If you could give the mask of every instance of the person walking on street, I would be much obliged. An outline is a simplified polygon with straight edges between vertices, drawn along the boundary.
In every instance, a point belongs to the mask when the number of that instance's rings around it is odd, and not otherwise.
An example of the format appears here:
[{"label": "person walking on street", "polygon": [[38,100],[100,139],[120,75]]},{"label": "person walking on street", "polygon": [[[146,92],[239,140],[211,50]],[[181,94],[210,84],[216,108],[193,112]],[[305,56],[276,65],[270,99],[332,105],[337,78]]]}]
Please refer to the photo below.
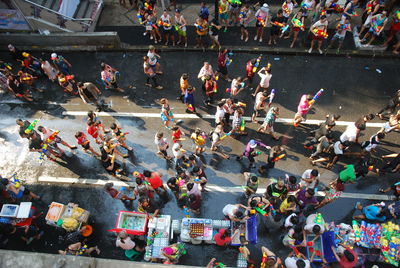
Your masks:
[{"label": "person walking on street", "polygon": [[[153,87],[160,90],[164,88],[158,84],[156,78],[156,73],[149,63],[149,58],[148,56],[144,56],[143,59],[144,63],[143,64],[143,70],[147,77],[145,85],[149,87]],[[153,86],[150,82],[150,80],[152,80],[154,84]]]}]

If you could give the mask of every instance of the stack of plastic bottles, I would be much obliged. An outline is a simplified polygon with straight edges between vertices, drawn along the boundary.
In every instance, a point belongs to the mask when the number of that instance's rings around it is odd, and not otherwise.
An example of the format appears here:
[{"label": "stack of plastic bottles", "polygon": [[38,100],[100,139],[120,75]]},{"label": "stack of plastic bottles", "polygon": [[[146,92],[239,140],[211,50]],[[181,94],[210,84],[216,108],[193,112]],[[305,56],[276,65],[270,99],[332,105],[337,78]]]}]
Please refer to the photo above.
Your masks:
[{"label": "stack of plastic bottles", "polygon": [[400,231],[399,225],[397,225],[391,222],[386,223],[382,224],[382,229],[381,240],[380,240],[382,248],[381,249],[382,254],[385,261],[386,262],[393,265],[397,267],[399,265],[400,247]]},{"label": "stack of plastic bottles", "polygon": [[380,243],[382,227],[380,224],[373,224],[367,223],[363,221],[362,220],[360,230],[361,228],[361,240],[358,245],[360,245],[367,248],[379,248],[381,247],[381,243]]}]

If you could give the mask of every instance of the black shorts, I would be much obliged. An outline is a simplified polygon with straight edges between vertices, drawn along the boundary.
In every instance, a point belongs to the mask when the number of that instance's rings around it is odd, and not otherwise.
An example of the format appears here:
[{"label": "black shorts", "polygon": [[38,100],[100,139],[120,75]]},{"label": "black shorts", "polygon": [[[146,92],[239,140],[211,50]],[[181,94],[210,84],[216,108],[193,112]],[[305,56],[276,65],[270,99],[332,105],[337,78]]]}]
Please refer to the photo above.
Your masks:
[{"label": "black shorts", "polygon": [[25,195],[29,195],[30,194],[30,190],[28,190],[25,186],[23,193]]},{"label": "black shorts", "polygon": [[218,68],[218,72],[219,72],[224,75],[227,75],[228,73],[228,71],[226,66],[221,66],[219,67]]},{"label": "black shorts", "polygon": [[172,27],[171,29],[164,29],[163,27],[162,32],[165,34],[171,34],[172,31]]},{"label": "black shorts", "polygon": [[80,145],[85,149],[88,150],[90,147],[90,142],[89,142],[85,144]]},{"label": "black shorts", "polygon": [[247,26],[246,26],[242,24],[240,24],[240,28],[247,29]]},{"label": "black shorts", "polygon": [[280,29],[277,27],[271,27],[271,31],[270,29],[271,33],[271,36],[275,36],[279,35]]}]

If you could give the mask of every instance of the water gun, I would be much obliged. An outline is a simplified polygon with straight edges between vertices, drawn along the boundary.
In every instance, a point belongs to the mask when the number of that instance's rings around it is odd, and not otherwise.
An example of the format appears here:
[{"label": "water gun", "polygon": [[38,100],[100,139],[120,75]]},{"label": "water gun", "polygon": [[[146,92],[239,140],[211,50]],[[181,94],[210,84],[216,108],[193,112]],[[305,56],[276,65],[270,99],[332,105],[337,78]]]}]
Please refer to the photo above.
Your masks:
[{"label": "water gun", "polygon": [[204,28],[200,25],[196,23],[194,23],[194,26],[198,28],[199,30],[203,30]]},{"label": "water gun", "polygon": [[188,104],[188,110],[192,112],[194,112],[194,108],[192,104]]},{"label": "water gun", "polygon": [[184,213],[186,218],[190,218],[189,208],[188,210],[187,206],[185,206],[183,207]]},{"label": "water gun", "polygon": [[267,254],[265,253],[263,253],[261,264],[260,263],[260,268],[265,268],[266,266],[266,262],[268,258]]},{"label": "water gun", "polygon": [[286,26],[281,29],[282,33],[282,34],[286,32],[289,28],[289,27],[288,23]]},{"label": "water gun", "polygon": [[321,11],[320,16],[324,16],[325,15],[326,17],[326,10],[324,9],[322,10]]},{"label": "water gun", "polygon": [[276,162],[282,159],[287,155],[285,154],[280,154],[279,156],[275,157],[272,161],[272,162]]},{"label": "water gun", "polygon": [[5,67],[9,70],[10,70],[11,72],[12,68],[11,64],[4,62],[3,63],[4,67]]},{"label": "water gun", "polygon": [[242,19],[246,16],[246,13],[242,11],[239,13],[239,18]]},{"label": "water gun", "polygon": [[295,27],[302,28],[300,29],[304,30],[304,25],[299,19],[295,18],[293,18],[292,21],[295,26]]},{"label": "water gun", "polygon": [[47,151],[48,146],[45,142],[42,146],[42,148],[40,153],[39,160],[42,162],[43,161],[46,154],[48,150]]},{"label": "water gun", "polygon": [[367,9],[367,14],[371,13],[372,11],[372,3],[368,3],[367,6],[366,11]]},{"label": "water gun", "polygon": [[179,31],[179,25],[174,25],[174,27],[175,31]]},{"label": "water gun", "polygon": [[140,24],[143,24],[143,16],[139,13],[137,13],[137,17]]},{"label": "water gun", "polygon": [[231,88],[227,88],[226,91],[227,93],[231,93]]},{"label": "water gun", "polygon": [[346,30],[350,30],[350,25],[348,24],[338,24],[337,27],[337,29]]},{"label": "water gun", "polygon": [[225,138],[231,135],[231,132],[227,133],[219,138],[220,141],[224,140]]},{"label": "water gun", "polygon": [[23,81],[29,81],[33,79],[33,77],[32,76],[28,74],[24,74],[23,78],[22,76],[21,79]]},{"label": "water gun", "polygon": [[400,10],[397,10],[396,12],[396,16],[397,20],[400,20]]},{"label": "water gun", "polygon": [[156,23],[150,21],[148,22],[153,28],[158,29],[158,27]]},{"label": "water gun", "polygon": [[258,207],[256,207],[255,210],[263,216],[268,216],[268,213],[265,211]]},{"label": "water gun", "polygon": [[266,23],[264,19],[260,16],[257,16],[257,20],[261,23],[262,27],[266,27]]},{"label": "water gun", "polygon": [[220,5],[218,9],[219,10],[219,14],[222,14],[223,12],[222,7]]},{"label": "water gun", "polygon": [[160,20],[156,23],[160,26],[169,27],[171,27],[171,24],[165,22],[161,20]]},{"label": "water gun", "polygon": [[214,80],[213,85],[213,92],[216,93],[217,93],[217,84]]},{"label": "water gun", "polygon": [[358,15],[354,10],[353,13],[350,15],[357,17]]},{"label": "water gun", "polygon": [[303,2],[302,2],[300,6],[302,9],[308,9],[306,4]]},{"label": "water gun", "polygon": [[321,213],[317,213],[315,219],[314,218],[314,223],[321,225],[323,222],[322,216]]},{"label": "water gun", "polygon": [[235,5],[241,5],[242,4],[240,0],[228,0],[229,3],[233,5],[237,4]]},{"label": "water gun", "polygon": [[342,13],[344,10],[340,5],[336,3],[332,3],[331,6],[337,13]]},{"label": "water gun", "polygon": [[296,256],[296,257],[300,258],[301,256],[301,255],[298,249],[296,248],[298,247],[293,246],[291,247],[294,252]]},{"label": "water gun", "polygon": [[321,88],[314,96],[312,100],[310,102],[309,100],[309,105],[313,105],[317,99],[321,96],[324,91],[325,90]]},{"label": "water gun", "polygon": [[37,124],[39,120],[40,119],[34,119],[36,120],[32,120],[34,121],[26,128],[24,132],[26,133],[24,134],[29,134],[34,128]]},{"label": "water gun", "polygon": [[353,220],[352,222],[352,226],[355,236],[355,242],[360,242],[361,238],[361,231],[359,226],[356,220]]},{"label": "water gun", "polygon": [[146,2],[145,1],[144,6],[145,8],[149,10],[153,10],[153,7],[149,4]]},{"label": "water gun", "polygon": [[48,137],[45,142],[46,143],[48,144],[52,142],[52,140],[53,142],[55,138],[59,133],[59,131],[56,131]]},{"label": "water gun", "polygon": [[229,66],[232,62],[231,56],[232,57],[233,56],[233,52],[229,52],[228,55],[228,59],[226,65],[227,66]]},{"label": "water gun", "polygon": [[71,80],[75,79],[74,78],[74,75],[68,75],[64,77],[59,79],[60,82],[65,82]]},{"label": "water gun", "polygon": [[328,33],[322,30],[318,29],[314,28],[316,29],[313,29],[313,32],[316,36],[326,38],[324,39],[328,38],[329,34],[328,36]]},{"label": "water gun", "polygon": [[274,90],[276,89],[272,89],[269,97],[269,102],[268,107],[270,107],[275,96],[276,91]]},{"label": "water gun", "polygon": [[214,265],[214,267],[222,268],[226,266],[222,263],[220,262],[215,262]]},{"label": "water gun", "polygon": [[235,105],[242,107],[242,108],[246,108],[247,106],[247,104],[243,102],[239,102]]},{"label": "water gun", "polygon": [[285,26],[285,24],[275,21],[271,23],[276,26],[281,27],[281,28]]},{"label": "water gun", "polygon": [[245,129],[245,120],[246,119],[242,118],[240,127],[240,131],[244,131]]},{"label": "water gun", "polygon": [[254,65],[252,70],[254,74],[256,72],[258,67],[259,67],[261,61],[262,55],[260,55],[257,59],[255,64]]},{"label": "water gun", "polygon": [[290,11],[286,2],[287,1],[285,1],[282,6],[283,11],[287,14],[290,14]]},{"label": "water gun", "polygon": [[85,244],[84,246],[80,248],[79,253],[79,255],[83,255],[88,248],[87,244],[86,246]]},{"label": "water gun", "polygon": [[215,77],[215,81],[218,81],[219,77],[217,74]]},{"label": "water gun", "polygon": [[276,216],[277,212],[273,206],[274,205],[270,204],[270,209],[273,216]]}]

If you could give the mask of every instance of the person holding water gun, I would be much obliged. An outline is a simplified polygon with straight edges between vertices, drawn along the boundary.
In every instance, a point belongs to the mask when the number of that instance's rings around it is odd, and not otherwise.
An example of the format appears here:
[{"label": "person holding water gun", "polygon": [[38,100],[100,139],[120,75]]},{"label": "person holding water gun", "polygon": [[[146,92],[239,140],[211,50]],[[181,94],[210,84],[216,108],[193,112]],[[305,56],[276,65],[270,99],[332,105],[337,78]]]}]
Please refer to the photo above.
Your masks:
[{"label": "person holding water gun", "polygon": [[228,8],[229,4],[227,0],[220,0],[219,3],[219,16],[221,23],[224,27],[224,32],[227,32],[228,28],[228,21],[229,17]]},{"label": "person holding water gun", "polygon": [[256,20],[257,18],[256,25],[256,34],[254,38],[255,41],[259,40],[260,44],[262,42],[262,38],[264,29],[264,27],[266,27],[269,17],[269,8],[268,4],[264,3],[263,5],[255,14]]},{"label": "person holding water gun", "polygon": [[274,131],[273,125],[274,125],[279,114],[279,107],[271,107],[266,115],[266,116],[262,125],[258,128],[257,132],[260,132],[270,134],[273,139],[275,140],[279,140]]},{"label": "person holding water gun", "polygon": [[259,141],[252,139],[247,143],[247,144],[243,153],[241,156],[237,156],[236,160],[240,161],[243,157],[244,156],[248,158],[249,162],[249,169],[254,168],[255,166],[255,157],[261,154],[261,152],[254,151],[257,146],[263,147],[269,150],[271,147]]},{"label": "person holding water gun", "polygon": [[178,45],[182,43],[183,43],[182,40],[183,37],[184,45],[186,48],[187,46],[187,30],[186,26],[187,24],[186,20],[179,9],[176,9],[175,12],[175,20],[176,26],[175,24],[175,29],[177,32],[179,37],[177,43]]},{"label": "person holding water gun", "polygon": [[286,39],[290,38],[293,33],[293,39],[291,43],[290,48],[293,48],[294,45],[298,38],[298,37],[300,30],[303,31],[304,31],[304,19],[302,11],[300,10],[295,14],[291,20],[291,28],[289,34],[283,38]]},{"label": "person holding water gun", "polygon": [[277,44],[276,41],[277,37],[280,36],[280,31],[284,31],[283,30],[286,25],[286,20],[284,16],[283,15],[283,10],[281,9],[279,9],[276,16],[271,19],[271,23],[270,36],[268,43],[268,45],[272,45],[272,42],[275,46]]},{"label": "person holding water gun", "polygon": [[199,16],[196,20],[196,22],[194,25],[196,28],[196,32],[197,36],[196,40],[197,42],[196,48],[204,48],[204,41],[206,36],[208,32],[208,22],[202,18],[200,17]]},{"label": "person holding water gun", "polygon": [[361,36],[368,27],[369,29],[371,20],[374,15],[378,14],[379,11],[381,6],[379,0],[369,0],[367,4],[363,14],[362,17],[362,19],[364,22],[360,29],[359,36]]},{"label": "person holding water gun", "polygon": [[328,49],[332,48],[335,41],[338,40],[339,44],[338,45],[337,52],[338,54],[343,44],[347,31],[352,32],[351,28],[350,19],[348,18],[346,18],[344,22],[345,23],[339,23],[336,27],[336,32],[335,34],[330,41],[329,45],[327,49]]},{"label": "person holding water gun", "polygon": [[172,19],[167,10],[164,10],[163,14],[160,16],[160,20],[158,22],[159,25],[162,26],[162,31],[164,35],[165,43],[165,44],[163,45],[168,46],[170,36],[172,41],[173,46],[175,46],[175,37],[172,28]]},{"label": "person holding water gun", "polygon": [[312,33],[312,37],[311,46],[309,50],[308,49],[308,53],[311,53],[314,47],[316,40],[318,43],[318,50],[321,55],[323,52],[321,48],[324,38],[327,38],[327,33],[326,35],[328,25],[328,21],[325,15],[324,15],[320,17],[320,19],[311,26],[310,31]]},{"label": "person holding water gun", "polygon": [[239,16],[239,20],[241,32],[241,40],[243,40],[246,42],[248,41],[249,37],[249,33],[247,28],[249,24],[251,17],[251,11],[248,4],[246,4],[241,8]]},{"label": "person holding water gun", "polygon": [[382,11],[382,13],[376,15],[371,18],[370,26],[369,30],[360,41],[362,43],[366,42],[367,38],[371,35],[371,38],[367,44],[367,45],[371,45],[374,40],[379,36],[385,27],[388,21],[387,12],[388,11]]}]

